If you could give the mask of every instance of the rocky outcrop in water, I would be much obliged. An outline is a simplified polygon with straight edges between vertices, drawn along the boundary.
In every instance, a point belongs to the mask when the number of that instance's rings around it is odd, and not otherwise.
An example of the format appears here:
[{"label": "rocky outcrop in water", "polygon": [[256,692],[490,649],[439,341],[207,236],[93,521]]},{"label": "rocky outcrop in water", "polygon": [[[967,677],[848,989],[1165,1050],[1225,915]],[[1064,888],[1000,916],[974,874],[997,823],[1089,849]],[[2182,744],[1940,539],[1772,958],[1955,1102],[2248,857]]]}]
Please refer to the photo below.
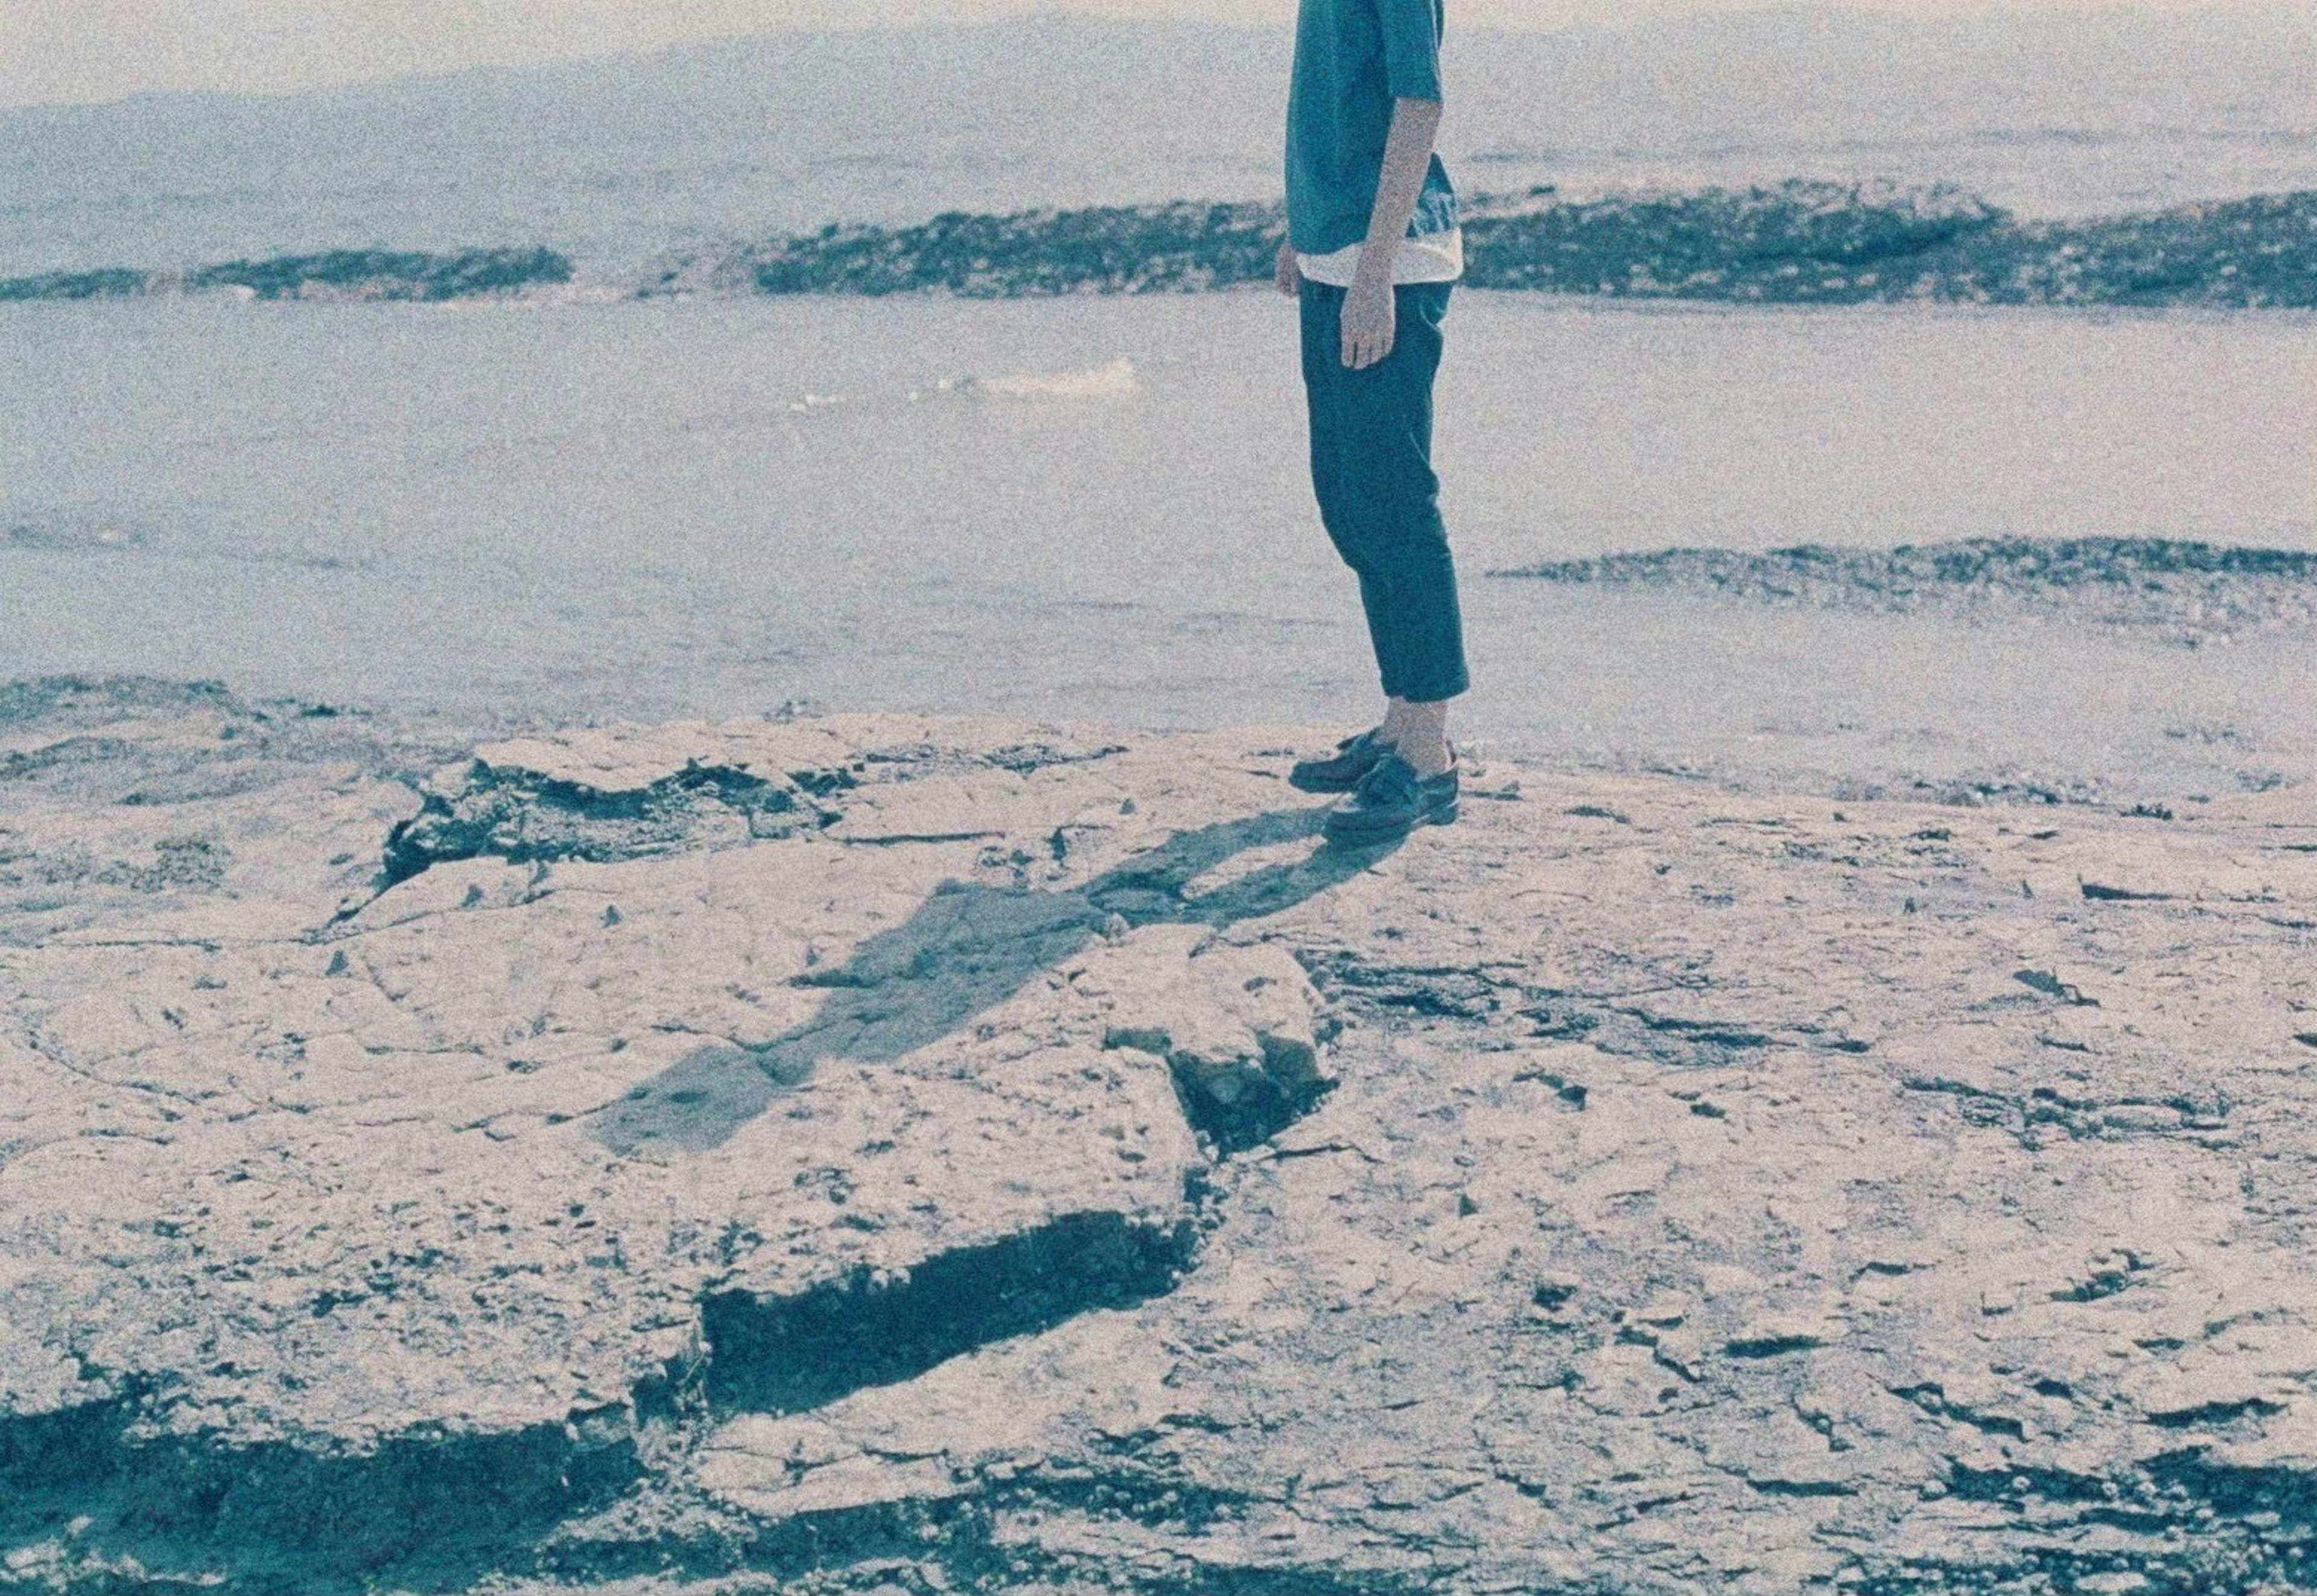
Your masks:
[{"label": "rocky outcrop in water", "polygon": [[371,250],[346,250],[220,264],[178,273],[114,269],[0,280],[0,301],[93,299],[177,292],[236,292],[263,300],[376,300],[439,301],[486,297],[571,282],[574,268],[569,258],[550,249],[473,249],[448,254]]},{"label": "rocky outcrop in water", "polygon": [[1180,202],[1154,206],[1033,211],[1004,216],[950,212],[916,227],[833,226],[810,237],[684,257],[666,263],[640,291],[649,295],[703,288],[738,289],[781,294],[838,292],[870,295],[929,291],[986,298],[1085,293],[1203,291],[1269,278],[1283,232],[1281,211],[1274,205]]},{"label": "rocky outcrop in water", "polygon": [[1548,562],[1490,573],[1563,586],[1636,587],[1870,612],[2034,616],[2159,632],[2187,643],[2257,630],[2317,630],[2317,553],[2182,541],[2105,538],[2064,540],[1982,539],[1883,550],[1808,545],[1753,553],[1719,549],[1677,549]]},{"label": "rocky outcrop in water", "polygon": [[[1467,207],[1467,282],[1471,286],[1606,296],[1785,304],[1923,301],[2008,305],[2303,308],[2317,307],[2317,193],[2276,194],[2080,222],[2025,220],[1959,192],[1791,182],[1762,188],[1572,198],[1543,188],[1524,196],[1478,197]],[[645,298],[693,292],[881,295],[934,291],[976,298],[1201,291],[1267,282],[1284,224],[1275,204],[1183,202],[991,215],[948,212],[917,226],[833,225],[808,237],[687,250],[657,265],[627,290]],[[237,291],[265,298],[455,300],[570,282],[573,264],[551,249],[471,251],[450,256],[357,251],[228,264],[176,274],[113,270],[0,280],[0,300],[82,299],[165,291]]]},{"label": "rocky outcrop in water", "polygon": [[[1480,197],[1467,207],[1467,281],[1472,286],[1612,296],[1776,303],[1855,303],[1910,300],[2034,305],[2196,305],[2232,308],[2317,306],[2317,194],[2270,195],[2139,215],[2064,222],[2025,220],[1959,192],[1793,182],[1764,188],[1572,198],[1543,189],[1522,197]],[[1276,207],[1175,205],[989,216],[945,215],[918,228],[834,227],[819,235],[671,262],[642,291],[720,287],[784,293],[886,293],[930,290],[976,297],[1202,290],[1267,282],[1284,225]]]},{"label": "rocky outcrop in water", "polygon": [[0,301],[71,300],[137,296],[158,291],[165,285],[160,274],[128,268],[109,268],[81,272],[61,272],[0,280]]},{"label": "rocky outcrop in water", "polygon": [[894,1590],[2255,1592],[2317,1577],[2317,1282],[2307,1263],[2317,1159],[2317,809],[2303,788],[2148,814],[1736,796],[1688,782],[1474,771],[1465,820],[1387,851],[1329,851],[1284,769],[1318,733],[1136,736],[890,715],[556,731],[456,753],[379,718],[163,684],[56,680],[0,695],[0,1586],[51,1591]]},{"label": "rocky outcrop in water", "polygon": [[[2011,218],[1976,197],[1947,190],[1919,192],[1794,182],[1774,187],[1576,199],[1541,190],[1522,200],[1481,202],[1467,227],[1468,281],[1475,286],[1633,297],[1852,301],[1911,295],[1927,263],[1963,251],[2006,247],[2012,238]],[[1944,284],[1918,297],[1950,297]],[[1902,265],[1918,273],[1901,280],[1893,274]]]},{"label": "rocky outcrop in water", "polygon": [[2317,304],[2317,193],[2267,195],[2143,214],[2071,221],[2027,221],[1954,191],[1905,192],[1792,182],[1772,189],[1570,202],[1534,195],[1529,203],[1483,209],[1468,231],[1473,286],[1657,298],[1774,303],[1857,303],[1914,300],[2020,305],[2193,305],[2220,308],[2306,308]]}]

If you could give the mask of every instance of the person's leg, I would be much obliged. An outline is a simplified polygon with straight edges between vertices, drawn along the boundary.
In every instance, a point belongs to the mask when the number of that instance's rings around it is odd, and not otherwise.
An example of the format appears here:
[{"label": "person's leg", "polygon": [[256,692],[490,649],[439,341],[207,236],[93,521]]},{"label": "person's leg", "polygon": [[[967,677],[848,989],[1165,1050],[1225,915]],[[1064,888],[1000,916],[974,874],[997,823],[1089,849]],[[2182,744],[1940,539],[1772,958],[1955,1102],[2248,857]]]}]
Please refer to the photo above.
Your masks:
[{"label": "person's leg", "polygon": [[1347,517],[1346,560],[1361,573],[1363,596],[1390,705],[1386,723],[1391,740],[1422,775],[1447,769],[1446,702],[1469,687],[1453,557],[1437,503],[1438,480],[1431,467],[1432,390],[1443,348],[1442,331],[1449,285],[1407,285],[1396,290],[1398,330],[1391,354],[1364,372],[1346,372],[1342,414],[1337,418],[1336,492],[1355,510]]},{"label": "person's leg", "polygon": [[[1307,402],[1311,478],[1321,522],[1333,545],[1359,581],[1364,608],[1381,673],[1387,641],[1376,629],[1384,604],[1372,552],[1375,540],[1365,529],[1366,509],[1355,489],[1357,464],[1349,457],[1355,445],[1355,400],[1350,372],[1342,364],[1340,327],[1345,290],[1305,280],[1300,292],[1302,372]],[[1391,745],[1400,731],[1401,710],[1387,687],[1385,716],[1373,735],[1378,742]]]}]

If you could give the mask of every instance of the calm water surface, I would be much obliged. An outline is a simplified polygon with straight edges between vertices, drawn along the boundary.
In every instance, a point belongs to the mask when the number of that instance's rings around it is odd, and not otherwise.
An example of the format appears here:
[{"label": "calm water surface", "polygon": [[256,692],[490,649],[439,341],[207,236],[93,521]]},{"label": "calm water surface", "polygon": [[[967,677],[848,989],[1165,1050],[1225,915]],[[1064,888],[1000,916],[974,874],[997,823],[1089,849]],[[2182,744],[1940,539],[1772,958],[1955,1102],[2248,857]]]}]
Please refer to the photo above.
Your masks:
[{"label": "calm water surface", "polygon": [[[813,300],[436,308],[157,302],[0,309],[0,678],[66,669],[223,677],[240,688],[432,710],[479,726],[520,716],[736,714],[783,703],[1021,712],[1153,725],[1359,720],[1373,691],[1353,591],[1308,506],[1291,306],[1262,294],[1000,303]],[[1893,543],[1976,535],[2156,535],[2317,548],[2317,318],[1890,309],[1798,312],[1623,307],[1464,291],[1452,309],[1436,452],[1462,560],[1477,680],[1466,723],[1508,750],[1548,762],[1689,767],[1757,784],[1819,785],[2005,774],[2175,793],[2310,774],[2317,671],[2305,638],[2259,638],[2200,650],[2054,623],[1998,626],[1778,611],[1675,597],[1558,592],[1481,573],[1540,558],[1681,544]]]}]

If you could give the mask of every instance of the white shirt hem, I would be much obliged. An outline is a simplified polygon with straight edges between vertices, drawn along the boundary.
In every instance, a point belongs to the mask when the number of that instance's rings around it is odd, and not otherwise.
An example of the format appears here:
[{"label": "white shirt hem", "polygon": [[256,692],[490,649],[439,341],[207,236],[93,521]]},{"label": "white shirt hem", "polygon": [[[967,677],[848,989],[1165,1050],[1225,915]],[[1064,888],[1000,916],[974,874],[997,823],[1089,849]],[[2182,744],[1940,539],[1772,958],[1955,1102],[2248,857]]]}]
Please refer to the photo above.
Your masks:
[{"label": "white shirt hem", "polygon": [[[1451,282],[1462,277],[1463,266],[1461,229],[1445,232],[1420,235],[1402,239],[1395,259],[1392,279],[1395,285]],[[1329,286],[1348,287],[1353,283],[1364,246],[1356,244],[1339,250],[1318,255],[1298,252],[1299,270],[1306,279]]]}]

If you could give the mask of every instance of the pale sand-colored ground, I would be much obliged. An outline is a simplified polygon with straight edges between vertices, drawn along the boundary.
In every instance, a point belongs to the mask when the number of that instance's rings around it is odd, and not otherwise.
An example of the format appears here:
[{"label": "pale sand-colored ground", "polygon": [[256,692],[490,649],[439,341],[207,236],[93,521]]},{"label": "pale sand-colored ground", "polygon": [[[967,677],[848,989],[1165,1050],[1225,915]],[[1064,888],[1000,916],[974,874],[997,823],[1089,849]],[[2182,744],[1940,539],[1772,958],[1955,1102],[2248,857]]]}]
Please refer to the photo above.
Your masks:
[{"label": "pale sand-colored ground", "polygon": [[0,720],[0,1586],[117,1588],[213,1574],[226,1590],[525,1587],[1265,1591],[2260,1591],[2317,1574],[2317,799],[2298,788],[2150,813],[1738,797],[1700,783],[1476,771],[1463,822],[1378,854],[1321,848],[1315,801],[1279,779],[1317,731],[1149,736],[890,715],[568,732],[480,750],[424,747],[394,723],[146,684],[11,689]]}]

